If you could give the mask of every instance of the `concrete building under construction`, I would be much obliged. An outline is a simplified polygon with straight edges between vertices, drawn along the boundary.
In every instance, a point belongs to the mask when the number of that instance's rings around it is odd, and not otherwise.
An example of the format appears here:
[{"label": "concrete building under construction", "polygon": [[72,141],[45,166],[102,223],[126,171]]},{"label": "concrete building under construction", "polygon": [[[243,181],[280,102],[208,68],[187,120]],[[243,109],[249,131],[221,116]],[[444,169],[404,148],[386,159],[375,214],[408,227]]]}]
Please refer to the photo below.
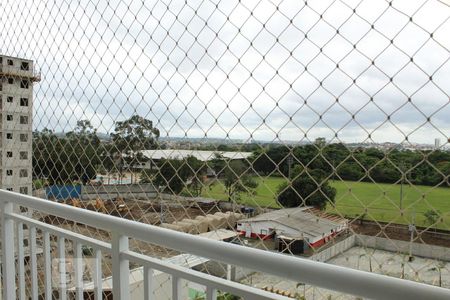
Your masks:
[{"label": "concrete building under construction", "polygon": [[7,190],[31,195],[32,191],[32,115],[33,93],[33,82],[39,81],[41,77],[34,72],[33,61],[15,57],[0,55],[0,132],[1,136],[0,145],[0,187]]}]

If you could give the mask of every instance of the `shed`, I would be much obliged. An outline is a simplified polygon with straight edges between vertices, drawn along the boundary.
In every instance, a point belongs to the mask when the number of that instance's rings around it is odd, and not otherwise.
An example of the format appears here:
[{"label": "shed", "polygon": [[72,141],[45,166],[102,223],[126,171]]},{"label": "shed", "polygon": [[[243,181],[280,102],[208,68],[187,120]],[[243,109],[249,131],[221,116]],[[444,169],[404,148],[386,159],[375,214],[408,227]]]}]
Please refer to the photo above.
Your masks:
[{"label": "shed", "polygon": [[279,235],[277,238],[278,244],[277,242],[278,251],[283,253],[294,254],[300,254],[304,253],[305,247],[306,245],[303,238],[301,237],[296,238]]},{"label": "shed", "polygon": [[223,229],[219,229],[217,230],[216,230],[200,234],[199,235],[199,236],[218,241],[225,241],[227,242],[232,240],[240,235],[239,233],[231,230]]},{"label": "shed", "polygon": [[247,237],[256,237],[264,239],[281,236],[297,239],[302,236],[304,241],[313,247],[318,247],[326,243],[329,239],[347,228],[347,220],[342,218],[336,219],[329,218],[324,214],[318,215],[316,211],[310,207],[299,207],[295,208],[275,210],[250,218],[238,221],[237,230],[242,232]]}]

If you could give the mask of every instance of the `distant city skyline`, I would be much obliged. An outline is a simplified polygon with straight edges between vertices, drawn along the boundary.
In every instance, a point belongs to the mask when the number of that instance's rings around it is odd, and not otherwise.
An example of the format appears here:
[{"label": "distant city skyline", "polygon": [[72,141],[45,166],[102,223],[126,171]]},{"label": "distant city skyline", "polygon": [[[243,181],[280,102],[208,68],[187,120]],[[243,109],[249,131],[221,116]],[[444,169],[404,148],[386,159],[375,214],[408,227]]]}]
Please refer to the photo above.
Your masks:
[{"label": "distant city skyline", "polygon": [[[163,136],[158,139],[164,143],[192,143],[216,145],[223,144],[249,144],[253,143],[260,144],[277,144],[300,145],[304,145],[314,143],[317,138],[323,138],[321,137],[317,137],[309,139],[297,140],[248,140],[224,138],[211,136],[203,137],[191,137],[169,136]],[[325,139],[327,143],[342,143],[355,146],[359,144],[369,146],[371,145],[376,146],[383,146],[390,147],[390,145],[395,145],[400,146],[403,148],[411,148],[431,150],[434,149],[446,150],[450,149],[450,146],[441,143],[439,147],[436,147],[436,139],[427,143],[428,142],[420,143],[414,143],[406,141],[400,142],[393,141],[375,142],[358,142],[329,140]],[[111,136],[107,133],[101,132],[97,132],[97,134],[101,140],[109,140]],[[53,132],[58,136],[62,136],[67,133],[62,132]]]}]

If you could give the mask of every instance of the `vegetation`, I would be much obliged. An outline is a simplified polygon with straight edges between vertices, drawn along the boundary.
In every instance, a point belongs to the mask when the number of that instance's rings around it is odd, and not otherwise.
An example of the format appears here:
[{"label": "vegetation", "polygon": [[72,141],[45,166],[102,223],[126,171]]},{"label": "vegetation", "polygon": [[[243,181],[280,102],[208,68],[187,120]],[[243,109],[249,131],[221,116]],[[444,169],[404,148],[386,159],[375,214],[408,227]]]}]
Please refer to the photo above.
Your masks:
[{"label": "vegetation", "polygon": [[40,189],[44,187],[45,187],[45,181],[41,179],[35,179],[37,180],[33,180],[33,188],[36,189]]},{"label": "vegetation", "polygon": [[[425,186],[413,186],[407,185],[403,186],[403,193],[402,202],[400,196],[401,185],[379,184],[359,182],[334,181],[330,184],[337,189],[337,193],[335,206],[328,206],[327,211],[351,218],[363,216],[366,213],[366,220],[373,220],[405,224],[409,224],[414,220],[415,224],[421,226],[429,226],[423,215],[423,213],[432,207],[443,212],[443,223],[439,223],[438,227],[443,228],[447,228],[450,223],[450,202],[446,200],[450,199],[450,189],[446,188],[432,188]],[[400,201],[402,206],[403,214],[400,213]]]},{"label": "vegetation", "polygon": [[414,151],[406,150],[402,151],[395,149],[386,152],[373,148],[349,148],[343,144],[324,144],[321,140],[313,144],[293,147],[274,145],[254,151],[252,162],[255,172],[263,176],[289,176],[288,156],[292,157],[293,164],[302,166],[310,170],[320,169],[331,178],[345,180],[384,183],[397,183],[404,182],[416,185],[423,185],[449,187],[450,163],[450,152],[436,150],[432,151]]},{"label": "vegetation", "polygon": [[225,190],[227,195],[228,201],[234,201],[239,200],[242,193],[246,193],[251,195],[255,195],[255,190],[258,184],[252,177],[247,174],[248,170],[243,162],[236,160],[238,161],[230,161],[226,164],[225,169],[223,183],[224,181]]},{"label": "vegetation", "polygon": [[[234,145],[211,146],[211,150],[231,151],[235,150],[254,151],[250,161],[228,161],[219,155],[205,164],[192,157],[182,160],[160,161],[158,171],[144,170],[141,175],[143,182],[152,182],[156,185],[165,187],[165,191],[178,194],[183,192],[191,196],[201,196],[243,203],[254,206],[272,207],[306,205],[312,205],[343,216],[409,224],[415,218],[416,224],[446,227],[450,221],[449,186],[450,164],[450,152],[436,150],[430,151],[389,150],[384,152],[374,148],[350,148],[343,144],[327,144],[319,138],[315,143],[293,147],[282,145],[240,145],[238,150]],[[33,174],[36,187],[48,184],[86,183],[101,172],[122,174],[124,167],[134,168],[136,164],[145,160],[139,150],[156,148],[160,131],[149,120],[134,114],[130,119],[117,123],[110,142],[101,142],[96,130],[88,120],[79,120],[74,130],[64,135],[58,135],[47,129],[33,133]],[[217,179],[204,190],[204,179],[208,168],[214,172]],[[287,177],[293,178],[289,185]]]},{"label": "vegetation", "polygon": [[50,184],[66,184],[76,182],[86,183],[97,176],[98,170],[122,174],[125,161],[131,169],[137,163],[144,160],[139,150],[155,148],[157,139],[159,135],[159,130],[154,128],[151,121],[134,114],[130,119],[116,123],[115,131],[111,135],[113,143],[101,143],[96,130],[88,120],[79,120],[74,130],[62,136],[58,135],[46,128],[33,133],[33,175],[39,179],[47,179]]},{"label": "vegetation", "polygon": [[[193,193],[197,195],[201,195],[201,189],[203,186],[202,181],[202,177],[205,171],[204,164],[193,156],[190,156],[183,160],[173,159],[166,160],[166,159],[161,160],[158,165],[158,171],[151,180],[148,180],[153,182],[155,186],[163,188],[163,191],[178,194],[185,188],[190,189],[190,193]],[[145,178],[148,178],[147,171],[144,171]],[[143,179],[145,183],[147,179]],[[190,184],[187,184],[189,180]]]},{"label": "vegetation", "polygon": [[287,181],[279,185],[278,190],[278,195],[277,199],[279,204],[284,208],[303,206],[313,206],[323,210],[328,204],[334,203],[336,193],[336,189],[330,186],[325,173],[319,169],[308,171],[304,169],[295,172],[292,182]]},{"label": "vegetation", "polygon": [[118,161],[121,167],[119,169],[120,175],[122,171],[123,162],[126,162],[129,168],[133,169],[135,165],[146,160],[142,155],[141,150],[156,149],[156,142],[159,137],[159,130],[153,126],[153,122],[138,115],[134,115],[125,121],[116,122],[114,131],[111,135],[114,146],[110,154]]},{"label": "vegetation", "polygon": [[441,213],[440,211],[436,211],[432,209],[429,209],[423,213],[423,215],[425,218],[426,223],[431,226],[436,226],[439,221]]},{"label": "vegetation", "polygon": [[224,292],[219,292],[217,296],[217,300],[238,300],[242,299],[241,297],[234,295],[230,293]]},{"label": "vegetation", "polygon": [[95,130],[88,120],[77,121],[77,125],[73,131],[68,133],[65,138],[58,138],[51,130],[45,129],[40,132],[33,133],[33,174],[37,174],[40,179],[47,178],[50,184],[67,184],[75,181],[84,183],[95,177],[97,173],[96,168],[100,161],[99,151],[101,147]]},{"label": "vegetation", "polygon": [[[410,223],[414,217],[416,224],[420,226],[430,226],[423,214],[432,207],[442,212],[441,216],[443,220],[437,224],[437,228],[447,228],[450,223],[450,202],[446,200],[450,199],[450,189],[446,188],[432,188],[425,186],[415,186],[405,185],[403,188],[403,199],[402,204],[404,211],[403,215],[400,214],[400,185],[367,183],[336,180],[330,180],[329,184],[336,189],[335,204],[326,206],[326,211],[350,218],[356,218],[363,217],[368,220],[374,220],[406,224]],[[273,177],[253,177],[258,184],[255,196],[244,194],[238,202],[247,205],[252,206],[271,207],[276,208],[280,207],[276,200],[277,196],[277,187],[287,181],[283,178],[271,176]],[[223,182],[219,180],[214,182],[203,190],[202,197],[227,200],[225,189]]]},{"label": "vegetation", "polygon": [[[253,177],[253,180],[258,184],[253,194],[249,194],[243,193],[237,201],[239,203],[251,206],[271,207],[278,208],[279,204],[275,201],[278,187],[280,183],[284,182],[284,179],[277,177]],[[208,183],[207,187],[203,189],[202,196],[206,198],[211,198],[221,200],[228,201],[228,198],[225,187],[222,180],[215,180],[209,183]]]},{"label": "vegetation", "polygon": [[226,165],[226,161],[223,156],[218,153],[217,152],[214,156],[214,158],[207,163],[207,167],[211,169],[215,174],[217,176],[221,176],[222,172],[224,172]]}]

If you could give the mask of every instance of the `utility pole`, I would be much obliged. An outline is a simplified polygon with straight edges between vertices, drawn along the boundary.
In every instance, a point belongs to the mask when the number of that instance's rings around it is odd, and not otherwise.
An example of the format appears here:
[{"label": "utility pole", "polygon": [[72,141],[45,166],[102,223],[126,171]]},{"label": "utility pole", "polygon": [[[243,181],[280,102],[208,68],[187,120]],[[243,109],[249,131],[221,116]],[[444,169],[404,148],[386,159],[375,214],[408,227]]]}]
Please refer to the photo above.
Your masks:
[{"label": "utility pole", "polygon": [[403,187],[405,175],[405,166],[403,162],[401,165],[401,179],[400,196],[400,210],[402,216],[403,214],[402,208],[403,206]]},{"label": "utility pole", "polygon": [[403,216],[402,208],[403,196],[403,172],[402,175],[401,183],[400,192],[400,211]]},{"label": "utility pole", "polygon": [[166,186],[161,187],[160,185],[158,188],[159,189],[160,207],[160,224],[165,223],[165,216],[164,205],[164,201],[162,197],[162,191],[164,191],[165,187]]},{"label": "utility pole", "polygon": [[291,154],[290,153],[287,159],[288,167],[288,178],[291,179],[291,166],[293,162],[293,159]]},{"label": "utility pole", "polygon": [[409,255],[408,261],[410,262],[413,261],[412,250],[414,234],[414,232],[416,229],[414,222],[415,224],[415,211],[413,211],[412,217],[412,221],[410,225],[409,224],[410,238]]}]

